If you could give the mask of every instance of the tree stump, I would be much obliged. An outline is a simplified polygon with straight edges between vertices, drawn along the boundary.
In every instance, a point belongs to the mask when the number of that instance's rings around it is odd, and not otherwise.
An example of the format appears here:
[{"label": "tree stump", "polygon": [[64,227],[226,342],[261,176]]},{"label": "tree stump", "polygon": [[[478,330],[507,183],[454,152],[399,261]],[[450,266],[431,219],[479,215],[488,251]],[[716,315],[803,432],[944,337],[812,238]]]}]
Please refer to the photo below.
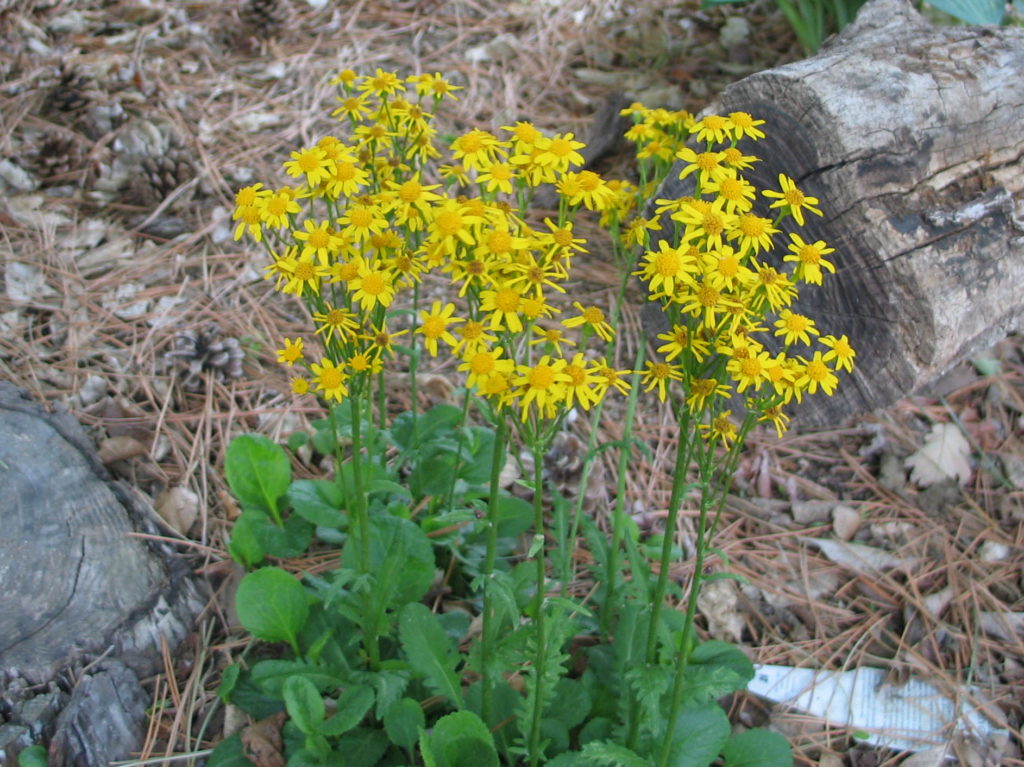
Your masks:
[{"label": "tree stump", "polygon": [[[749,76],[726,89],[707,113],[743,111],[765,120],[766,140],[741,142],[741,149],[760,158],[749,178],[760,188],[777,188],[778,172],[791,176],[805,193],[820,199],[824,217],[808,216],[808,225],[797,230],[806,241],[824,240],[835,249],[836,274],[821,287],[808,286],[796,310],[814,317],[834,335],[847,334],[858,353],[854,377],[843,379],[835,397],[810,397],[800,409],[802,424],[832,425],[851,415],[880,408],[927,386],[959,361],[1019,329],[1024,302],[1024,29],[968,26],[936,27],[922,19],[907,0],[870,0],[848,27],[812,58]],[[671,174],[658,197],[687,195],[686,185]]]},{"label": "tree stump", "polygon": [[128,486],[110,479],[80,425],[68,413],[49,413],[8,382],[0,382],[0,486],[5,491],[0,510],[0,727],[0,764],[15,763],[17,752],[31,743],[50,742],[50,764],[56,767],[91,767],[126,758],[141,746],[148,700],[138,680],[162,670],[163,643],[172,651],[187,634],[203,603],[184,560],[167,547],[131,536],[133,531],[159,532],[152,522],[156,514]]}]

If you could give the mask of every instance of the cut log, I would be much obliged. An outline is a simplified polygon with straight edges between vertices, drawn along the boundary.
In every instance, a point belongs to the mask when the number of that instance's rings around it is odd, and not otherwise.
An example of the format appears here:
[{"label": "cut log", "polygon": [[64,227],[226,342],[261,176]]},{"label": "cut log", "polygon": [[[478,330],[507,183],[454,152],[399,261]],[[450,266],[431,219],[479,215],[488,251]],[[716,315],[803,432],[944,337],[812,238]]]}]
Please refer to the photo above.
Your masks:
[{"label": "cut log", "polygon": [[[807,286],[796,310],[814,317],[830,334],[847,334],[858,352],[855,376],[844,378],[835,397],[811,397],[800,409],[802,423],[824,425],[885,406],[932,383],[953,365],[1020,328],[1024,301],[1024,29],[961,26],[936,27],[923,20],[907,0],[871,0],[846,29],[811,59],[754,74],[726,89],[707,113],[743,111],[765,120],[766,140],[740,143],[744,152],[762,158],[749,178],[760,188],[777,188],[780,171],[792,177],[805,193],[819,198],[824,217],[809,216],[808,225],[797,230],[806,241],[824,240],[833,247],[838,272],[821,287]],[[673,173],[658,196],[679,197],[688,192]]]}]

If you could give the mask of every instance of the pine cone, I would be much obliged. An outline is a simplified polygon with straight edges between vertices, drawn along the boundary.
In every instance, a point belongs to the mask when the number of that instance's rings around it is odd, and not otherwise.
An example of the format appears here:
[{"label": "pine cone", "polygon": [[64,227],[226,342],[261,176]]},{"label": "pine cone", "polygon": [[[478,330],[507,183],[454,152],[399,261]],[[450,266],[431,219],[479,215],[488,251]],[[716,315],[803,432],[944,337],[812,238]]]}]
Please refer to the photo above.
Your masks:
[{"label": "pine cone", "polygon": [[[543,479],[546,486],[552,487],[570,502],[575,502],[582,489],[584,497],[583,510],[591,513],[598,511],[606,502],[608,496],[603,465],[600,461],[594,461],[585,487],[581,488],[582,472],[586,454],[586,443],[570,431],[562,431],[555,436],[551,447],[543,459]],[[533,458],[529,451],[525,450],[519,455],[523,477],[533,480]],[[512,489],[513,493],[531,501],[533,492],[523,485],[515,485]]]},{"label": "pine cone", "polygon": [[240,9],[240,16],[243,23],[254,36],[267,38],[275,36],[284,26],[291,14],[291,8],[286,0],[244,0]]},{"label": "pine cone", "polygon": [[142,157],[139,164],[141,172],[136,178],[137,182],[135,191],[140,199],[147,204],[159,203],[180,186],[193,179],[196,175],[195,165],[186,150],[175,146],[162,155],[147,155]]},{"label": "pine cone", "polygon": [[87,93],[90,83],[89,78],[81,74],[72,66],[62,62],[59,75],[60,80],[48,93],[43,103],[42,112],[48,114],[61,113],[68,114],[81,112],[89,105],[90,99]]},{"label": "pine cone", "polygon": [[30,159],[35,171],[45,187],[60,184],[78,182],[83,163],[84,155],[83,147],[76,136],[50,130],[44,136],[36,151],[30,155]]},{"label": "pine cone", "polygon": [[195,392],[202,387],[202,372],[210,372],[219,381],[242,378],[244,353],[237,338],[222,336],[219,326],[212,324],[199,331],[189,330],[176,333],[173,350],[165,353],[165,361],[175,367],[182,380],[182,385],[186,391]]}]

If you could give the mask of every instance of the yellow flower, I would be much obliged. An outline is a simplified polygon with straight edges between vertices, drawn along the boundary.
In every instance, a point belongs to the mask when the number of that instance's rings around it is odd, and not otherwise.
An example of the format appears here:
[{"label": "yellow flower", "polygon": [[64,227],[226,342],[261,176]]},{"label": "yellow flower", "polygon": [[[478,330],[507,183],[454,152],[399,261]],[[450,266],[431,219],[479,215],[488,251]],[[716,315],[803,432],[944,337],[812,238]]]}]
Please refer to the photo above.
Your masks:
[{"label": "yellow flower", "polygon": [[790,309],[785,309],[779,314],[779,318],[774,324],[776,336],[783,336],[783,342],[788,346],[799,340],[807,346],[811,343],[810,334],[819,335],[819,332],[811,319],[803,315],[794,313]]},{"label": "yellow flower", "polygon": [[778,437],[781,438],[787,429],[790,417],[783,412],[781,404],[766,408],[758,419],[759,422],[770,422],[774,425]]},{"label": "yellow flower", "polygon": [[284,348],[277,350],[277,362],[291,366],[296,362],[303,359],[303,350],[304,342],[302,338],[297,338],[293,340],[284,337]]},{"label": "yellow flower", "polygon": [[696,415],[703,411],[707,405],[708,400],[713,397],[728,397],[731,393],[731,388],[714,378],[695,378],[689,382],[686,402],[691,413]]},{"label": "yellow flower", "polygon": [[806,389],[810,394],[815,394],[819,386],[829,396],[833,395],[838,382],[838,378],[822,359],[822,353],[818,350],[809,362],[800,357],[804,365],[802,373],[796,378],[795,385],[799,391]]},{"label": "yellow flower", "polygon": [[622,377],[631,374],[632,371],[625,370],[621,371],[614,368],[609,365],[605,357],[602,357],[594,361],[593,368],[594,372],[598,378],[598,390],[602,398],[609,388],[614,389],[624,395],[628,394],[631,384]]},{"label": "yellow flower", "polygon": [[408,329],[392,332],[387,329],[385,325],[371,327],[369,332],[361,336],[362,339],[370,342],[370,348],[374,356],[379,359],[392,356],[394,352],[394,343],[396,338],[407,333]]},{"label": "yellow flower", "polygon": [[321,326],[316,330],[317,334],[324,333],[328,344],[336,332],[340,341],[343,342],[353,337],[358,329],[358,324],[353,313],[345,308],[332,308],[327,304],[327,311],[314,313],[312,319]]},{"label": "yellow flower", "polygon": [[586,146],[583,142],[576,141],[573,133],[557,134],[550,138],[543,136],[536,141],[535,146],[540,151],[535,160],[540,166],[553,169],[558,172],[564,173],[574,166],[580,166],[584,164],[584,158],[578,151]]},{"label": "yellow flower", "polygon": [[376,356],[366,352],[359,352],[348,359],[348,367],[356,374],[363,373],[376,374],[380,372],[382,368],[382,361]]},{"label": "yellow flower", "polygon": [[640,276],[648,282],[648,288],[651,293],[657,295],[671,295],[676,291],[677,283],[695,284],[691,275],[699,271],[696,259],[685,253],[686,248],[674,248],[665,240],[660,240],[658,251],[649,251],[643,256],[647,263],[633,274]]},{"label": "yellow flower", "polygon": [[367,242],[374,234],[378,234],[388,227],[388,222],[378,205],[368,202],[353,202],[337,222],[345,227],[341,231],[341,235],[351,237],[356,243]]},{"label": "yellow flower", "polygon": [[706,438],[712,441],[719,440],[728,448],[737,438],[737,431],[735,426],[730,419],[731,414],[731,410],[726,410],[713,418],[710,424],[701,424],[700,428],[705,434]]},{"label": "yellow flower", "polygon": [[703,192],[713,194],[724,199],[724,209],[729,213],[743,213],[750,210],[756,197],[756,188],[742,177],[725,176],[716,181],[710,181],[702,188]]},{"label": "yellow flower", "polygon": [[592,305],[584,307],[580,302],[573,302],[573,306],[580,314],[562,321],[563,326],[568,328],[583,327],[595,333],[598,337],[607,342],[611,341],[615,331],[606,320],[604,312],[596,306]]},{"label": "yellow flower", "polygon": [[513,288],[503,287],[496,290],[485,290],[480,293],[481,302],[480,307],[481,311],[490,313],[490,330],[506,329],[514,333],[519,333],[524,329],[519,313],[522,302],[521,292]]},{"label": "yellow flower", "polygon": [[429,227],[429,231],[432,249],[442,255],[454,255],[460,246],[471,246],[475,244],[474,228],[483,222],[482,218],[469,212],[466,205],[455,200],[445,199],[434,211]]},{"label": "yellow flower", "polygon": [[364,93],[356,95],[346,95],[338,96],[337,101],[341,104],[331,112],[331,116],[336,117],[340,120],[347,118],[353,122],[358,122],[368,116],[370,111],[367,105],[368,95]]},{"label": "yellow flower", "polygon": [[487,389],[488,383],[493,376],[500,375],[506,378],[514,374],[515,364],[511,359],[502,359],[503,349],[500,347],[490,348],[479,346],[471,352],[467,352],[458,368],[461,371],[467,372],[467,384],[482,393]]},{"label": "yellow flower", "polygon": [[309,392],[310,384],[308,380],[302,377],[295,377],[290,380],[290,384],[292,393],[298,395],[303,395]]},{"label": "yellow flower", "polygon": [[330,227],[328,221],[323,221],[318,224],[308,219],[303,224],[304,231],[293,230],[293,237],[303,244],[300,256],[317,256],[323,265],[328,265],[330,258],[340,250],[344,241]]},{"label": "yellow flower", "polygon": [[756,391],[760,388],[761,384],[767,380],[767,367],[770,362],[770,358],[767,352],[761,351],[753,351],[742,357],[735,357],[729,360],[726,366],[726,370],[738,383],[737,392],[742,393],[750,386]]},{"label": "yellow flower", "polygon": [[535,325],[531,328],[539,337],[528,342],[531,346],[535,345],[544,344],[549,349],[560,355],[563,353],[561,345],[575,346],[575,342],[565,337],[561,330],[557,328],[546,328],[540,325]]},{"label": "yellow flower", "polygon": [[530,122],[519,121],[513,126],[502,126],[501,129],[510,133],[513,142],[515,154],[528,154],[536,144],[542,137],[542,133]]},{"label": "yellow flower", "polygon": [[496,342],[497,337],[486,332],[486,328],[481,322],[474,320],[468,320],[454,331],[460,337],[453,347],[452,352],[465,358],[470,356],[481,347]]},{"label": "yellow flower", "polygon": [[778,233],[771,220],[747,212],[738,216],[733,226],[729,228],[727,235],[729,240],[739,240],[739,252],[745,255],[751,248],[755,254],[763,249],[767,251],[772,248],[772,235]]},{"label": "yellow flower", "polygon": [[513,183],[517,177],[515,168],[507,162],[495,162],[484,166],[477,177],[477,183],[491,195],[499,191],[510,195],[514,193]]},{"label": "yellow flower", "polygon": [[243,235],[246,229],[248,229],[250,236],[258,243],[262,241],[262,222],[261,207],[257,204],[243,206],[235,210],[232,218],[239,221],[233,236],[234,241],[238,241]]},{"label": "yellow flower", "polygon": [[462,166],[467,169],[475,168],[483,169],[487,166],[504,159],[507,155],[508,142],[502,141],[492,134],[486,131],[478,129],[474,129],[454,139],[451,146],[453,160],[461,160]]},{"label": "yellow flower", "polygon": [[334,400],[339,402],[349,394],[346,384],[348,376],[341,367],[337,366],[329,359],[324,357],[319,364],[314,363],[310,366],[316,391],[321,394],[327,400]]},{"label": "yellow flower", "polygon": [[735,226],[737,216],[727,212],[724,208],[725,201],[720,197],[710,201],[696,200],[683,205],[680,211],[671,214],[671,218],[686,225],[686,231],[683,238],[684,243],[696,238],[705,238],[705,248],[720,248],[723,244],[723,235]]},{"label": "yellow flower", "polygon": [[300,207],[294,199],[291,190],[284,188],[269,196],[260,199],[257,204],[261,219],[267,226],[274,228],[283,228],[289,226],[289,216],[300,212]]},{"label": "yellow flower", "polygon": [[832,335],[823,336],[819,339],[821,344],[831,349],[823,355],[822,360],[826,362],[834,361],[836,370],[844,369],[848,372],[852,373],[853,369],[853,361],[856,355],[855,351],[850,344],[845,334],[838,338]]},{"label": "yellow flower", "polygon": [[569,204],[575,206],[581,203],[590,210],[601,211],[608,209],[616,203],[616,195],[598,174],[588,170],[577,173],[571,172],[564,173],[556,186],[560,194],[568,200]]},{"label": "yellow flower", "polygon": [[506,287],[520,290],[525,295],[532,293],[534,297],[543,297],[545,285],[564,294],[565,288],[555,281],[564,275],[558,264],[540,264],[533,253],[526,253],[520,261],[508,265]]},{"label": "yellow flower", "polygon": [[374,75],[365,77],[358,87],[363,92],[376,94],[378,96],[385,99],[389,96],[404,91],[405,87],[401,80],[395,73],[385,71],[380,68],[376,68]]},{"label": "yellow flower", "polygon": [[321,280],[329,275],[329,270],[325,267],[314,262],[312,257],[305,257],[297,256],[297,249],[293,247],[287,249],[284,255],[276,259],[273,268],[280,275],[284,275],[287,281],[281,291],[301,297],[307,288],[319,295]]},{"label": "yellow flower", "polygon": [[535,406],[538,416],[542,418],[554,418],[558,410],[558,405],[564,402],[566,385],[570,380],[564,370],[567,362],[563,359],[553,359],[548,355],[544,355],[534,366],[517,365],[517,374],[512,383],[520,397],[521,419],[525,422],[528,417],[531,404]]},{"label": "yellow flower", "polygon": [[443,78],[439,72],[432,75],[428,74],[409,76],[406,81],[414,84],[417,93],[422,96],[432,96],[437,102],[446,97],[454,100],[458,100],[454,95],[454,91],[462,89],[462,86],[453,85]]},{"label": "yellow flower", "polygon": [[686,325],[672,325],[670,332],[659,334],[657,338],[666,342],[663,346],[657,347],[657,351],[664,355],[665,361],[672,362],[677,357],[688,352],[699,362],[706,358],[709,350],[709,345],[699,334],[690,332]]},{"label": "yellow flower", "polygon": [[433,357],[438,354],[438,341],[440,340],[452,347],[456,346],[457,342],[448,327],[453,324],[463,322],[462,318],[452,317],[455,310],[454,304],[450,302],[442,306],[441,301],[435,299],[429,312],[425,310],[420,311],[421,326],[415,332],[424,335],[424,345]]},{"label": "yellow flower", "polygon": [[809,284],[822,284],[823,269],[835,274],[835,266],[823,257],[828,254],[834,252],[834,248],[829,248],[824,241],[819,240],[811,244],[807,243],[797,234],[791,232],[790,236],[792,243],[788,246],[791,253],[784,256],[783,261],[796,263],[793,275],[795,279],[804,281]]},{"label": "yellow flower", "polygon": [[696,137],[698,141],[712,143],[724,143],[729,139],[733,129],[733,126],[730,119],[719,115],[706,115],[696,126],[697,130]]},{"label": "yellow flower", "polygon": [[390,305],[394,297],[395,292],[392,275],[388,270],[369,265],[366,261],[361,261],[357,277],[349,283],[349,287],[353,292],[352,300],[360,302],[363,310],[368,312],[378,305],[385,307]]},{"label": "yellow flower", "polygon": [[585,410],[589,410],[591,406],[599,401],[603,393],[607,388],[607,384],[593,367],[588,367],[583,352],[577,352],[565,366],[564,371],[568,378],[565,389],[565,407],[570,410],[577,402]]},{"label": "yellow flower", "polygon": [[820,202],[817,198],[804,195],[796,186],[795,182],[785,174],[779,173],[778,178],[781,191],[766,190],[761,193],[765,196],[777,200],[770,205],[770,208],[782,208],[793,216],[800,226],[804,226],[805,222],[803,214],[804,209],[819,216],[823,216],[822,211],[815,206]]},{"label": "yellow flower", "polygon": [[725,178],[734,175],[734,171],[723,165],[726,155],[722,152],[713,152],[709,151],[698,153],[688,147],[684,147],[676,152],[676,158],[683,161],[685,165],[679,173],[678,178],[683,179],[695,172],[698,176],[698,183],[703,191],[704,186],[711,181],[720,181]]},{"label": "yellow flower", "polygon": [[324,181],[328,180],[334,171],[334,162],[329,158],[324,150],[318,147],[310,147],[302,150],[291,152],[290,156],[292,160],[284,162],[284,166],[289,176],[296,178],[304,176],[308,185],[312,188]]},{"label": "yellow flower", "polygon": [[755,277],[751,279],[751,286],[755,297],[754,308],[760,308],[766,300],[772,311],[778,311],[782,308],[791,304],[797,293],[795,286],[785,274],[779,272],[773,267],[761,264],[755,259],[752,263],[753,270]]},{"label": "yellow flower", "polygon": [[760,139],[765,138],[765,134],[756,127],[765,124],[764,120],[755,119],[749,114],[745,112],[731,112],[728,116],[731,125],[733,138],[739,140],[746,136],[755,139]]},{"label": "yellow flower", "polygon": [[657,388],[659,401],[664,402],[667,395],[667,384],[673,380],[682,380],[682,372],[676,367],[664,362],[646,361],[646,369],[641,379],[641,384],[646,387],[644,391],[649,392]]}]

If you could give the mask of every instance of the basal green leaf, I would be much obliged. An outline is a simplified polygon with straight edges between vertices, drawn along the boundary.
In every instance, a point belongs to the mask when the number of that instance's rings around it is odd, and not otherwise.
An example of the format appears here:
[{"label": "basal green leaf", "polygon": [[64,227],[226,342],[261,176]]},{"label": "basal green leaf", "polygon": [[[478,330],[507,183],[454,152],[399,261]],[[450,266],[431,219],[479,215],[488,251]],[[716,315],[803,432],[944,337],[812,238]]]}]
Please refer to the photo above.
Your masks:
[{"label": "basal green leaf", "polygon": [[238,664],[232,664],[226,668],[222,674],[220,682],[216,691],[216,695],[225,704],[229,703],[231,694],[238,680],[242,667]]},{"label": "basal green leaf", "polygon": [[421,705],[416,701],[410,698],[402,698],[393,704],[384,715],[383,721],[386,732],[391,741],[400,747],[410,751],[415,746],[420,729],[425,728],[425,717]]},{"label": "basal green leaf", "polygon": [[673,739],[669,761],[674,767],[707,767],[718,757],[730,736],[731,726],[725,712],[714,701],[701,704],[685,706],[674,724]]},{"label": "basal green leaf", "polygon": [[[371,525],[370,544],[371,571],[376,575],[375,596],[382,610],[390,606],[398,606],[421,599],[433,583],[435,564],[432,544],[420,527],[409,520],[387,515],[381,515],[373,518]],[[360,560],[363,543],[361,535],[350,535],[343,552],[343,564],[354,568]]]},{"label": "basal green leaf", "polygon": [[686,695],[688,700],[699,702],[717,698],[728,693],[743,689],[754,676],[753,664],[738,648],[729,643],[717,641],[708,641],[697,646],[691,654],[686,674]]},{"label": "basal green leaf", "polygon": [[417,673],[423,677],[428,687],[436,693],[447,697],[455,707],[460,709],[464,706],[459,677],[455,670],[459,660],[459,655],[433,613],[424,605],[418,602],[410,602],[403,607],[399,619],[399,634],[401,643],[411,667]]},{"label": "basal green leaf", "polygon": [[295,577],[280,568],[266,567],[248,574],[242,579],[236,593],[236,612],[244,628],[256,637],[270,642],[287,641],[294,646],[296,636],[306,620],[309,609],[309,595]]},{"label": "basal green leaf", "polygon": [[246,510],[234,522],[231,529],[228,551],[233,559],[247,569],[252,568],[263,560],[265,553],[259,541],[257,530],[260,526],[274,525],[269,516],[263,512],[255,510]]},{"label": "basal green leaf", "polygon": [[334,753],[340,756],[339,767],[376,767],[381,764],[381,760],[389,745],[387,735],[379,729],[359,728],[341,737]]},{"label": "basal green leaf", "polygon": [[592,765],[614,767],[653,767],[653,763],[626,747],[607,741],[592,741],[584,746],[580,753],[581,762]]},{"label": "basal green leaf", "polygon": [[291,466],[287,454],[279,445],[261,435],[245,434],[233,439],[227,450],[225,461],[225,473],[230,488],[243,507],[257,509],[267,512],[276,520],[280,520],[278,501],[286,492],[291,481]]},{"label": "basal green leaf", "polygon": [[322,696],[314,684],[303,676],[294,675],[286,679],[282,687],[282,692],[287,711],[292,721],[304,734],[311,735],[318,733],[325,716],[325,706]]},{"label": "basal green leaf", "polygon": [[722,751],[726,767],[792,767],[794,762],[790,747],[785,738],[778,734],[761,728],[755,728],[737,734],[731,737]]},{"label": "basal green leaf", "polygon": [[326,666],[312,665],[303,660],[267,659],[254,663],[249,672],[249,678],[253,684],[270,696],[283,699],[284,695],[283,688],[288,679],[297,676],[302,676],[320,691],[332,688],[344,683],[345,677],[343,672]]},{"label": "basal green leaf", "polygon": [[1002,23],[1005,13],[1005,3],[1001,0],[929,0],[929,4],[938,9],[955,17],[968,24],[983,25],[998,25]]},{"label": "basal green leaf", "polygon": [[440,767],[498,767],[498,757],[492,734],[480,718],[470,711],[459,711],[443,717],[435,724],[431,737],[431,747]]},{"label": "basal green leaf", "polygon": [[287,490],[286,497],[295,513],[315,525],[326,527],[342,528],[347,525],[347,517],[341,510],[344,504],[341,491],[336,482],[325,480],[295,480]]},{"label": "basal green leaf", "polygon": [[372,689],[364,685],[356,685],[348,688],[338,699],[336,713],[323,723],[320,731],[323,735],[334,737],[342,734],[356,727],[363,719],[374,703],[374,694]]},{"label": "basal green leaf", "polygon": [[281,558],[286,558],[298,556],[305,552],[312,538],[313,526],[300,516],[292,514],[279,526],[269,522],[263,525],[254,525],[253,530],[261,548],[269,555]]},{"label": "basal green leaf", "polygon": [[253,763],[246,757],[240,735],[236,733],[217,744],[206,763],[207,767],[253,767]]}]

